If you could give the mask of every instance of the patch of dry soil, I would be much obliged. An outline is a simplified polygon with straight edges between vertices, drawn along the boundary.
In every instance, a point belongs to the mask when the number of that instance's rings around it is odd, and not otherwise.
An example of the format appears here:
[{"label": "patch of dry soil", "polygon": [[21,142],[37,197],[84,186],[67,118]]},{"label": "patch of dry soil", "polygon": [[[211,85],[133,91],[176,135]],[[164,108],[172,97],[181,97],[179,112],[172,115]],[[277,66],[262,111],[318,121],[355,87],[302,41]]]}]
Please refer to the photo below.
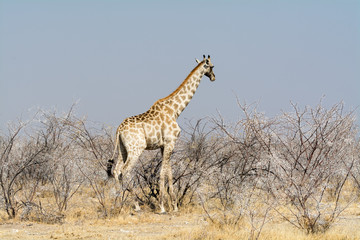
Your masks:
[{"label": "patch of dry soil", "polygon": [[137,216],[138,220],[126,222],[116,220],[101,220],[91,223],[72,223],[66,222],[60,225],[53,225],[37,223],[27,223],[21,222],[5,223],[0,225],[0,240],[11,239],[97,239],[166,239],[183,238],[181,239],[191,238],[191,233],[206,225],[204,221],[188,216],[155,215],[148,220],[144,221],[141,220],[141,216]]}]

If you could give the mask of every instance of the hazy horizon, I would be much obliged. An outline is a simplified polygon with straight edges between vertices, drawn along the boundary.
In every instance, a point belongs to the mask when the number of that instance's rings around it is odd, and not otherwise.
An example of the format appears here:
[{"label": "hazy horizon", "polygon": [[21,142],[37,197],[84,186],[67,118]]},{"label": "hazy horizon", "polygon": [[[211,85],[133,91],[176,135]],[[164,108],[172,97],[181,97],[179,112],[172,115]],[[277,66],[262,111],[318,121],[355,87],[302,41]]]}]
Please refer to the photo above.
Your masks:
[{"label": "hazy horizon", "polygon": [[[228,121],[236,121],[240,116],[237,100],[250,104],[258,101],[258,110],[272,116],[291,109],[290,100],[301,107],[317,105],[321,101],[328,107],[341,101],[345,102],[345,110],[356,109],[360,104],[360,1],[197,1],[170,2],[166,1],[72,1],[18,1],[0,0],[0,80],[1,98],[0,129],[6,128],[6,124],[19,118],[28,119],[37,108],[48,109],[56,108],[60,112],[67,112],[73,103],[79,101],[75,112],[80,116],[86,115],[89,120],[112,126],[118,125],[124,118],[144,112],[157,100],[166,96],[176,89],[196,65],[195,58],[201,59],[203,54],[210,55],[215,68],[216,82],[211,82],[204,77],[193,99],[179,118],[180,126],[185,120],[216,116],[220,112]],[[356,113],[359,123],[359,109]]]}]

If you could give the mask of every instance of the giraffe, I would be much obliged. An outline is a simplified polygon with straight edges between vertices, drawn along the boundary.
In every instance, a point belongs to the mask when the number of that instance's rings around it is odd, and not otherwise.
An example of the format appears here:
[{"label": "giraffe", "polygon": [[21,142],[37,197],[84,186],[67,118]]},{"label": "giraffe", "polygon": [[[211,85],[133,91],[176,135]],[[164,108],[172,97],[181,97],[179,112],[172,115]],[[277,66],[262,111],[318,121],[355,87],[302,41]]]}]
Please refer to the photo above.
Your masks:
[{"label": "giraffe", "polygon": [[[158,100],[153,104],[147,112],[127,118],[118,126],[116,133],[116,141],[112,158],[108,162],[108,166],[107,171],[110,176],[114,176],[116,181],[129,178],[130,172],[135,165],[143,150],[152,150],[160,148],[163,158],[161,166],[159,183],[160,187],[159,199],[160,205],[160,213],[166,213],[164,205],[165,183],[165,179],[168,179],[169,194],[174,212],[178,211],[176,197],[174,193],[172,172],[170,162],[170,157],[175,145],[175,143],[180,133],[180,128],[176,120],[191,100],[200,83],[200,81],[205,74],[211,81],[215,81],[215,76],[213,72],[214,65],[211,62],[210,55],[206,58],[204,54],[202,62],[196,59],[197,65],[190,73],[178,88],[166,97]],[[118,149],[119,152],[117,161],[114,160],[115,154]]]}]

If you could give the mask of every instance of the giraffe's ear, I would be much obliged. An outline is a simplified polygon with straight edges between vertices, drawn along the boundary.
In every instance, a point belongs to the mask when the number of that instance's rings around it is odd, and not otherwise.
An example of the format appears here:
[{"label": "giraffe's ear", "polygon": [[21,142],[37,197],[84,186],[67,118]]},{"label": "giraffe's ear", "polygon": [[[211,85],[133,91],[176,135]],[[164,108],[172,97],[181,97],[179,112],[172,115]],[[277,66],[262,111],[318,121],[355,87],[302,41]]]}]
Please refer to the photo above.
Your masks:
[{"label": "giraffe's ear", "polygon": [[199,60],[195,58],[196,62],[199,63],[201,62]]},{"label": "giraffe's ear", "polygon": [[210,62],[210,56],[209,54],[206,60],[206,64],[209,64]]}]

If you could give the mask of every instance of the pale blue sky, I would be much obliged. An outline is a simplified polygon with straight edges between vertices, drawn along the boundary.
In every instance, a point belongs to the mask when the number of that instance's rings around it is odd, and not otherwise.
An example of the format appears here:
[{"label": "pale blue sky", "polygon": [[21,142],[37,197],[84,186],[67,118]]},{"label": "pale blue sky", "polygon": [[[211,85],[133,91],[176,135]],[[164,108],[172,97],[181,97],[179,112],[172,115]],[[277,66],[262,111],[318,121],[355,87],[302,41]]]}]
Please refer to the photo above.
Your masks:
[{"label": "pale blue sky", "polygon": [[343,0],[339,1],[128,1],[84,1],[74,0],[62,1],[0,0],[0,129],[5,128],[7,122],[20,118],[27,119],[30,112],[38,107],[46,109],[56,108],[60,112],[68,110],[73,102],[80,100],[76,111],[78,115],[87,115],[89,120],[116,127],[125,117],[145,112],[157,99],[167,96],[173,91],[196,65],[195,58],[201,58],[203,54],[211,54],[217,81],[211,82],[205,77],[193,99],[180,117],[180,124],[186,119],[196,119],[208,116],[216,116],[219,110],[228,121],[236,120],[241,116],[235,99],[249,103],[259,101],[258,109],[271,116],[290,109],[290,100],[302,106],[316,105],[324,95],[324,105],[329,106],[343,100],[347,109],[355,108],[360,105],[360,1]]}]

